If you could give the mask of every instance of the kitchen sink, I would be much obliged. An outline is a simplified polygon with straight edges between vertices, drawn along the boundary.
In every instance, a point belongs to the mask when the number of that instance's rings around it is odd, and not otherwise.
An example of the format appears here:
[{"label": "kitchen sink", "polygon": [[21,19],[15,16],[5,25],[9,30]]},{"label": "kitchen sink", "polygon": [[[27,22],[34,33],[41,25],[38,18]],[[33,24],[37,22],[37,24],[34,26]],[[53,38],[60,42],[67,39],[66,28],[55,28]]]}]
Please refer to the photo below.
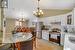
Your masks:
[{"label": "kitchen sink", "polygon": [[75,44],[75,37],[69,37],[69,40],[70,42]]}]

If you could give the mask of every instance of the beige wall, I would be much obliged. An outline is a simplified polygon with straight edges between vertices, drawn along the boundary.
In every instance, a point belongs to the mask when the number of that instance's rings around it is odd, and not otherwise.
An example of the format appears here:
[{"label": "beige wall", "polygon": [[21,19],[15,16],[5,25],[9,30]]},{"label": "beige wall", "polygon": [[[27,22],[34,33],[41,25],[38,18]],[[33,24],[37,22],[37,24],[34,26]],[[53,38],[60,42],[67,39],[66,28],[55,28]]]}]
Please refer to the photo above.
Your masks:
[{"label": "beige wall", "polygon": [[0,9],[0,31],[1,29],[1,7]]},{"label": "beige wall", "polygon": [[[16,19],[10,18],[6,18],[6,33],[11,33],[13,31],[15,27]],[[28,26],[28,22],[30,21],[26,20],[23,24],[23,26]]]},{"label": "beige wall", "polygon": [[0,31],[3,31],[3,16],[2,12],[3,12],[1,8],[0,9]]},{"label": "beige wall", "polygon": [[0,44],[2,42],[3,34],[3,32],[1,32],[2,30],[2,18],[1,13],[1,9],[0,7]]},{"label": "beige wall", "polygon": [[6,19],[6,33],[10,33],[14,30],[15,24],[15,19]]}]

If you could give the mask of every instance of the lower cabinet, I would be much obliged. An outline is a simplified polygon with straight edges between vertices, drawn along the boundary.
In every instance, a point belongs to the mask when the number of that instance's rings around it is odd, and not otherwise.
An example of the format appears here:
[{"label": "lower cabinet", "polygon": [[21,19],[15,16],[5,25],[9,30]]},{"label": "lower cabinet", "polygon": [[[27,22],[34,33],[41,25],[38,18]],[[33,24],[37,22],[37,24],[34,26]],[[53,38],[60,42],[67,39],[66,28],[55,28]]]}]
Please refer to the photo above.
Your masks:
[{"label": "lower cabinet", "polygon": [[17,49],[20,50],[33,50],[33,40],[29,40],[27,41],[23,41],[16,44],[17,45]]},{"label": "lower cabinet", "polygon": [[42,39],[47,40],[49,40],[49,31],[47,30],[42,30]]}]

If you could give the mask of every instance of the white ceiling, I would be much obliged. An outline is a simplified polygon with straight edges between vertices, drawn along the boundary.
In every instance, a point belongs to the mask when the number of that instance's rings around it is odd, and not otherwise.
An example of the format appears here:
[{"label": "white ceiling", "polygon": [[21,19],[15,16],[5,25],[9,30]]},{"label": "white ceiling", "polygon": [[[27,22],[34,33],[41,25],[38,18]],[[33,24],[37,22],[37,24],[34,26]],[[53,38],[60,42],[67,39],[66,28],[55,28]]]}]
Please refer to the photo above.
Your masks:
[{"label": "white ceiling", "polygon": [[[6,15],[10,17],[10,16],[17,17],[21,15],[25,16],[26,17],[33,17],[33,16],[32,12],[33,14],[33,10],[35,10],[37,6],[37,0],[8,0],[8,8],[5,13]],[[75,7],[75,0],[41,0],[40,3],[41,10],[42,9],[71,9]]]},{"label": "white ceiling", "polygon": [[[75,5],[75,0],[40,0],[40,7],[44,9],[69,9],[74,7]],[[35,4],[37,4],[37,0],[8,0],[9,2],[9,7],[12,8],[26,8],[24,9],[28,8],[26,9],[31,8],[38,6]]]},{"label": "white ceiling", "polygon": [[75,0],[41,0],[40,4],[42,8],[47,9],[70,9],[74,7],[75,5]]}]

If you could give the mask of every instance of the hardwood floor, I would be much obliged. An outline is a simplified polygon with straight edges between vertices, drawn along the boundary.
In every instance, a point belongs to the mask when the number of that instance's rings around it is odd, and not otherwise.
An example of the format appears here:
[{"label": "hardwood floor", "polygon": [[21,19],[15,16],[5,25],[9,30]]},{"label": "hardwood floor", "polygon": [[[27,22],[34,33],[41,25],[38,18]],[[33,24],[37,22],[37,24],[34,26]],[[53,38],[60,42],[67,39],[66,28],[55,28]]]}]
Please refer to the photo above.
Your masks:
[{"label": "hardwood floor", "polygon": [[55,44],[51,44],[53,43],[40,39],[35,40],[37,41],[36,44],[37,45],[35,49],[34,47],[34,50],[63,50],[63,47]]}]

